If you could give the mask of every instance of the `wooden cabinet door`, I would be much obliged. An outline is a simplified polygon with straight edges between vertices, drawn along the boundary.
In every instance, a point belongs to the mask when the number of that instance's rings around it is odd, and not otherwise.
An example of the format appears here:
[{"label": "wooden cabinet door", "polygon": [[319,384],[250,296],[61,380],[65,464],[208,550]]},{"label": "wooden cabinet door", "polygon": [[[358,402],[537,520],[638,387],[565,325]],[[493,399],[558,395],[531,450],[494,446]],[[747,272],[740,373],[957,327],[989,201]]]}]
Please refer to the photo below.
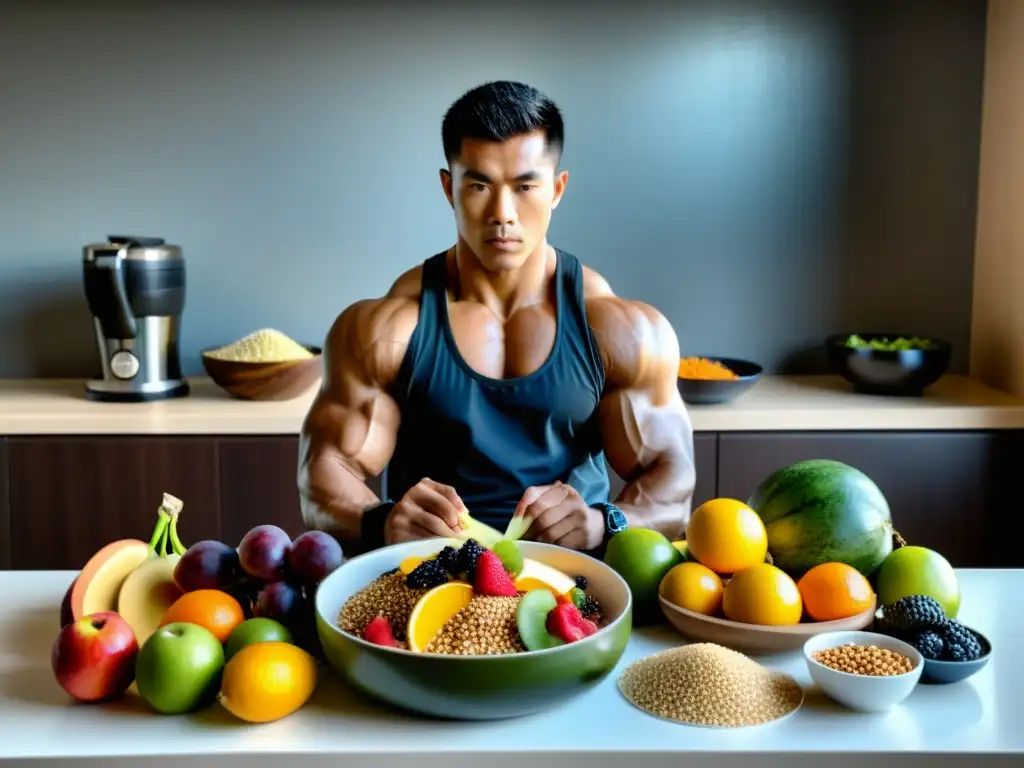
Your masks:
[{"label": "wooden cabinet door", "polygon": [[[218,443],[221,526],[227,543],[235,547],[248,530],[260,524],[274,524],[282,528],[294,538],[306,530],[302,518],[297,479],[298,461],[298,438],[294,436],[254,436],[256,437],[221,438]],[[376,477],[367,483],[378,494],[380,483]]]},{"label": "wooden cabinet door", "polygon": [[955,567],[1008,566],[1009,551],[999,543],[999,531],[1004,529],[1013,506],[1008,503],[1008,490],[1013,481],[1006,472],[1008,456],[1021,447],[1020,435],[976,432],[866,433],[845,432],[841,433],[722,433],[719,438],[718,495],[746,500],[768,473],[797,461],[815,458],[830,458],[855,466],[872,478],[888,499],[895,527],[909,543],[929,547],[945,555]]},{"label": "wooden cabinet door", "polygon": [[150,540],[164,491],[185,501],[178,529],[185,547],[196,540],[220,537],[214,440],[209,438],[175,437],[46,437],[9,438],[9,466],[12,566],[16,569],[80,569],[94,552],[120,538]]},{"label": "wooden cabinet door", "polygon": [[9,495],[8,480],[9,476],[7,439],[0,437],[0,570],[11,569],[11,523],[9,513]]},{"label": "wooden cabinet door", "polygon": [[[717,491],[718,435],[714,433],[699,433],[694,435],[694,444],[696,480],[692,504],[692,509],[696,509],[702,502],[715,498]],[[609,498],[615,500],[625,484],[623,480],[609,466],[610,488]]]}]

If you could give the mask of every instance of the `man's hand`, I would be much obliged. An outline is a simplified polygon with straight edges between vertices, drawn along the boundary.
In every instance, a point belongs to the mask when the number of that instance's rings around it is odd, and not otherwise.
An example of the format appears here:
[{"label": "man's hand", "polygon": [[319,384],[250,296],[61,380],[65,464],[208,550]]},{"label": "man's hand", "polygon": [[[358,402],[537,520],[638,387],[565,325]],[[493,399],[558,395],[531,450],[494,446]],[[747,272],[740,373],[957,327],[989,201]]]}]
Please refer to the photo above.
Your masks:
[{"label": "man's hand", "polygon": [[526,490],[514,514],[533,521],[523,538],[585,551],[596,549],[604,540],[604,518],[598,511],[589,507],[573,486],[557,481],[552,485],[530,487]]},{"label": "man's hand", "polygon": [[437,537],[453,537],[460,526],[460,515],[464,505],[454,488],[425,478],[406,492],[389,514],[384,529],[385,541],[388,545],[406,541]]}]

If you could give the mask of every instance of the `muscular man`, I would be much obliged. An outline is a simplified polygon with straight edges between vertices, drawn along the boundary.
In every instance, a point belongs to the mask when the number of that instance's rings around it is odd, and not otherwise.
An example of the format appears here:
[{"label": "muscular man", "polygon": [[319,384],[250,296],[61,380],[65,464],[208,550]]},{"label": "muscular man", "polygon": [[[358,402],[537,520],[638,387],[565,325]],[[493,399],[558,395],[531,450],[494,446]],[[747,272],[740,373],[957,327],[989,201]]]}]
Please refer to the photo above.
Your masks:
[{"label": "muscular man", "polygon": [[[417,538],[453,535],[462,510],[502,531],[513,515],[526,515],[531,524],[525,537],[592,552],[625,526],[649,527],[677,539],[688,522],[695,479],[692,425],[677,390],[679,343],[668,321],[650,305],[617,297],[604,278],[546,240],[552,214],[565,192],[568,174],[560,168],[564,126],[558,107],[534,88],[515,82],[493,82],[470,91],[453,104],[443,120],[442,139],[448,166],[440,171],[440,183],[456,217],[456,244],[398,277],[386,296],[354,302],[336,319],[324,344],[324,381],[301,430],[299,483],[306,525],[371,548]],[[387,499],[381,501],[364,482],[387,468]],[[627,484],[611,504],[605,459]],[[637,254],[620,254],[623,265]]]}]

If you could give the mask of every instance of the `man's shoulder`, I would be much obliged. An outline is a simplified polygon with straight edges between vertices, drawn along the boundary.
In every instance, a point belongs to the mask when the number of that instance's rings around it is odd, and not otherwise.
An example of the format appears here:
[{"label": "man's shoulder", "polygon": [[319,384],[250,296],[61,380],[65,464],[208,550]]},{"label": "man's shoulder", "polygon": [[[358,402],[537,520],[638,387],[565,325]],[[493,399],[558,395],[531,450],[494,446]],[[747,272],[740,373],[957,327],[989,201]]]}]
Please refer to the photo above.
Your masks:
[{"label": "man's shoulder", "polygon": [[596,271],[583,266],[584,293],[588,323],[605,366],[606,376],[613,382],[627,383],[643,377],[644,362],[661,358],[678,360],[678,340],[674,330],[665,316],[655,307],[642,301],[621,297],[615,294],[607,280]]}]

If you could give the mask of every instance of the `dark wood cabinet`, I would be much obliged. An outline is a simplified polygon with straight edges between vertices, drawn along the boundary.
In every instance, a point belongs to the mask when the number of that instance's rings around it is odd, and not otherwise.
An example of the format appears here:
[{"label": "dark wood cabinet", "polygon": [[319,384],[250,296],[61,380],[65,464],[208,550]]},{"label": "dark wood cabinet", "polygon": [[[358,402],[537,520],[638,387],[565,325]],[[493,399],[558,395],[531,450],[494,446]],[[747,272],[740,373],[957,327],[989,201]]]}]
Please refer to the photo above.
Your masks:
[{"label": "dark wood cabinet", "polygon": [[1013,506],[1010,497],[1013,481],[1009,457],[1018,452],[1024,442],[1017,432],[851,432],[834,434],[806,433],[760,433],[722,434],[719,438],[718,473],[718,495],[746,499],[771,471],[797,461],[814,458],[833,458],[861,469],[877,483],[890,504],[895,527],[908,542],[932,548],[944,554],[955,567],[992,567],[1020,565],[1020,561],[1000,539],[1000,531],[1006,531]]},{"label": "dark wood cabinet", "polygon": [[[0,569],[79,569],[97,549],[118,538],[149,539],[163,492],[170,492],[186,502],[179,530],[184,544],[211,537],[234,545],[254,525],[274,522],[294,537],[304,530],[297,486],[298,440],[296,436],[212,436],[76,436],[0,437]],[[930,432],[796,433],[697,433],[694,442],[697,478],[693,507],[719,495],[747,499],[760,481],[776,468],[806,458],[833,458],[859,467],[876,481],[889,500],[896,527],[908,541],[940,550],[957,567],[1022,567],[1024,560],[1010,535],[1024,431]],[[614,499],[624,484],[613,472],[611,492]],[[382,478],[371,478],[369,485],[379,496]]]},{"label": "dark wood cabinet", "polygon": [[0,570],[11,569],[11,524],[9,510],[9,495],[8,480],[9,476],[8,461],[8,448],[6,438],[0,438]]},{"label": "dark wood cabinet", "polygon": [[164,491],[185,501],[178,529],[184,545],[199,539],[220,537],[215,453],[216,441],[203,437],[48,437],[10,438],[8,444],[11,550],[11,566],[16,569],[79,569],[102,546],[121,538],[150,539]]}]

